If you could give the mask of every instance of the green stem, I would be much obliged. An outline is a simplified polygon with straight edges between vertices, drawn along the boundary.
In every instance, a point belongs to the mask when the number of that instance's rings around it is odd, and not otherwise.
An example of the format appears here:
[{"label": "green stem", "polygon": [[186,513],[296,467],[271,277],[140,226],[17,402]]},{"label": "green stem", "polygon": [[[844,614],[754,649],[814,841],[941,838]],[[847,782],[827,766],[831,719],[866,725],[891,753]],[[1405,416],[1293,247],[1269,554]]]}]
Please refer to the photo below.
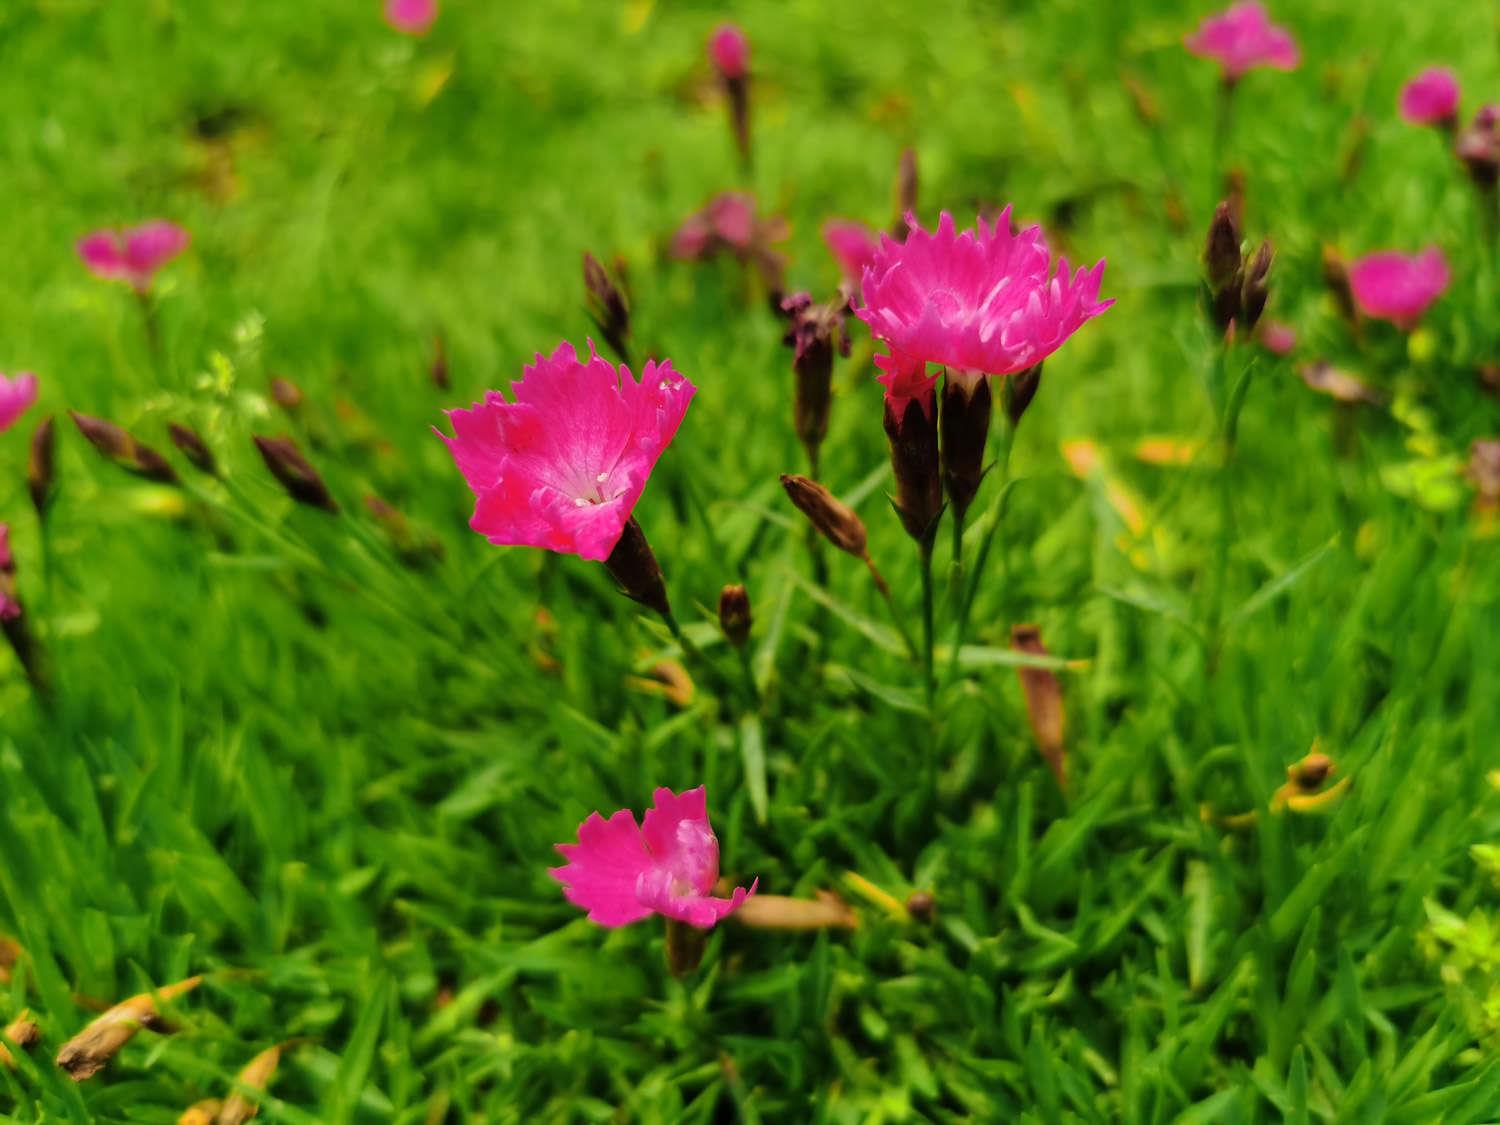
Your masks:
[{"label": "green stem", "polygon": [[951,680],[957,673],[960,651],[966,639],[973,604],[991,551],[1000,534],[1009,483],[1009,464],[1014,442],[1014,427],[1007,418],[1001,421],[1001,454],[994,471],[998,477],[986,527],[974,563],[970,577],[958,605],[957,619],[947,675]]},{"label": "green stem", "polygon": [[1210,208],[1222,197],[1226,171],[1224,166],[1232,123],[1233,102],[1236,82],[1224,79],[1220,84],[1216,95],[1212,154],[1211,185],[1208,203]]},{"label": "green stem", "polygon": [[930,716],[934,711],[935,693],[934,658],[934,605],[932,571],[932,542],[930,536],[920,544],[920,563],[923,603],[923,635],[922,654],[925,698]]},{"label": "green stem", "polygon": [[967,511],[961,512],[955,509],[952,522],[952,545],[949,578],[949,600],[952,605],[957,606],[961,603],[964,588],[963,545]]},{"label": "green stem", "polygon": [[741,645],[738,649],[739,657],[750,707],[753,712],[760,712],[762,705],[761,696],[755,679],[751,655],[748,645]]}]

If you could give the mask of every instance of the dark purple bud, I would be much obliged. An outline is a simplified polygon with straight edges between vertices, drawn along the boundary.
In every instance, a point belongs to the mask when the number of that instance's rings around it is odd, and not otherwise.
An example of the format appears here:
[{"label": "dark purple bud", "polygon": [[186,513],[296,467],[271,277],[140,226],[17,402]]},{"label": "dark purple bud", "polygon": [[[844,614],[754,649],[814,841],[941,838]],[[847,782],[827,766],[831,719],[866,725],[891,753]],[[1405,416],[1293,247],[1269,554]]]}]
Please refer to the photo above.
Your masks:
[{"label": "dark purple bud", "polygon": [[39,519],[45,520],[55,494],[55,436],[53,416],[49,415],[40,422],[33,433],[29,453],[27,477],[30,496]]},{"label": "dark purple bud", "polygon": [[992,395],[989,378],[984,376],[957,378],[950,372],[945,379],[941,400],[940,429],[944,486],[956,519],[962,520],[979,488],[983,477],[985,452],[992,411]]},{"label": "dark purple bud", "polygon": [[627,522],[620,538],[603,564],[627,596],[670,620],[672,615],[662,572],[647,539],[637,521],[632,517]]},{"label": "dark purple bud", "polygon": [[197,468],[202,472],[209,475],[216,475],[217,469],[215,458],[202,437],[191,427],[177,423],[170,423],[168,429],[171,440],[177,449]]},{"label": "dark purple bud", "polygon": [[727,641],[736,648],[741,648],[747,643],[752,625],[751,604],[745,586],[738,584],[723,587],[718,606],[718,615],[721,629]]},{"label": "dark purple bud", "polygon": [[294,440],[287,436],[273,438],[252,434],[253,440],[270,472],[296,502],[334,514],[339,512],[339,506],[330,493],[324,480],[303,455]]},{"label": "dark purple bud", "polygon": [[176,484],[179,478],[171,466],[158,452],[140,442],[122,428],[108,421],[70,411],[70,415],[81,433],[100,453],[131,473],[159,483]]}]

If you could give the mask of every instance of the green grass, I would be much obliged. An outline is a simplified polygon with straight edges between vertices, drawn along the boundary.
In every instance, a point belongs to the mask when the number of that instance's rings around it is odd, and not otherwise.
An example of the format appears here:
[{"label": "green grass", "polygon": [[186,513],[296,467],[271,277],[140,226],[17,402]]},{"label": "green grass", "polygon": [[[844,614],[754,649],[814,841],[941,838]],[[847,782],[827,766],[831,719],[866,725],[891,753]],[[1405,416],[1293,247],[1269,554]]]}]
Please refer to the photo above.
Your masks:
[{"label": "green grass", "polygon": [[[1255,368],[1227,481],[1217,466],[1196,261],[1214,198],[1211,67],[1178,47],[1198,16],[1164,3],[740,5],[757,69],[755,190],[792,221],[790,282],[827,296],[838,280],[817,228],[830,213],[886,224],[898,152],[918,149],[923,217],[1011,199],[1078,261],[1109,257],[1104,290],[1120,302],[1057,355],[1016,439],[1004,535],[974,609],[976,642],[994,654],[1025,620],[1063,657],[1073,788],[1062,796],[1033,745],[1013,667],[993,663],[942,685],[937,804],[921,788],[928,732],[917,669],[888,640],[886,613],[860,564],[832,554],[826,596],[812,587],[802,528],[775,481],[804,463],[791,426],[789,353],[734,263],[674,264],[661,251],[674,225],[715,191],[743,183],[700,57],[715,6],[449,3],[428,40],[395,37],[371,0],[312,3],[26,0],[0,11],[5,269],[0,276],[0,368],[40,373],[42,405],[0,440],[0,516],[12,525],[22,595],[56,674],[56,707],[41,709],[9,653],[0,653],[0,926],[25,948],[0,1016],[31,1006],[44,1043],[0,1079],[0,1111],[17,1120],[173,1121],[269,1045],[295,1038],[260,1113],[263,1121],[1482,1121],[1500,1118],[1500,1065],[1431,955],[1426,899],[1464,917],[1496,897],[1467,850],[1500,837],[1500,539],[1481,536],[1456,466],[1500,418],[1472,369],[1498,353],[1495,266],[1479,242],[1471,193],[1434,136],[1395,119],[1396,90],[1423,63],[1452,62],[1473,105],[1500,95],[1493,5],[1279,4],[1305,49],[1302,70],[1245,79],[1227,153],[1247,173],[1248,234],[1277,241],[1271,314],[1386,393],[1341,443],[1336,409],[1269,356]],[[686,711],[630,685],[673,647],[590,563],[489,545],[465,528],[471,498],[430,427],[558,342],[588,334],[578,268],[583,250],[629,259],[639,341],[668,356],[701,390],[638,509],[690,633],[729,675],[708,611],[726,581],[748,582],[764,703],[754,722],[706,677]],[[644,807],[654,786],[706,784],[727,875],[785,895],[839,889],[861,910],[859,930],[803,937],[720,926],[696,976],[671,978],[654,923],[602,932],[566,903],[545,871],[589,810]],[[1353,343],[1320,290],[1319,248],[1414,248],[1431,239],[1448,249],[1456,280],[1410,357],[1393,331]],[[25,434],[44,411],[105,415],[165,451],[169,420],[197,425],[226,467],[227,488],[183,470],[187,491],[141,484],[105,463],[60,419],[60,490],[45,551],[25,493]],[[882,498],[886,452],[864,330],[840,367],[823,479],[859,500],[876,559],[916,627],[916,555]],[[86,276],[71,246],[89,228],[161,215],[188,226],[195,245],[163,275],[164,361],[153,366],[129,295]],[[175,1004],[175,1035],[140,1034],[101,1076],[75,1088],[50,1061],[92,1014],[75,996],[112,1002],[200,971],[217,976]],[[345,508],[339,518],[292,506],[259,464],[250,433],[296,433]],[[1271,795],[1316,738],[1353,788],[1321,815],[1267,815]],[[445,559],[423,572],[400,567],[362,506],[377,491],[442,541]],[[1096,441],[1109,478],[1138,496],[1149,531],[1123,544],[1105,479],[1072,476],[1059,443]],[[936,922],[899,921],[851,891],[851,871],[896,897],[931,889]],[[1153,434],[1205,443],[1191,468],[1148,468],[1130,450]],[[749,728],[762,738],[770,801],[760,823],[741,762]],[[1162,111],[1155,140],[1133,116],[1119,73],[1147,84]],[[290,421],[266,395],[275,372],[301,384],[309,401]],[[447,334],[453,390],[428,381],[431,336]],[[1205,823],[1202,806],[1262,814],[1249,831]],[[1222,585],[1215,578],[1225,489],[1234,517]],[[227,129],[232,191],[222,162],[197,135]],[[1162,207],[1169,180],[1189,213],[1177,230]]]}]

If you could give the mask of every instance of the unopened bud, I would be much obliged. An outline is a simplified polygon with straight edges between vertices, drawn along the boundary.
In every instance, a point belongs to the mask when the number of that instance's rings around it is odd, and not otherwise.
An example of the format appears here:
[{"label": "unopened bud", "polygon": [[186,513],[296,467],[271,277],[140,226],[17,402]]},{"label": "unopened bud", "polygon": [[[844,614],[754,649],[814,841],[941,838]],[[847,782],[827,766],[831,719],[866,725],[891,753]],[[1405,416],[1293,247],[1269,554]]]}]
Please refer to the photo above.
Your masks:
[{"label": "unopened bud", "polygon": [[1329,756],[1315,750],[1287,768],[1287,775],[1289,783],[1302,792],[1314,792],[1336,771],[1336,765]]},{"label": "unopened bud", "polygon": [[282,1045],[275,1045],[259,1053],[243,1068],[237,1077],[235,1090],[224,1102],[216,1121],[216,1125],[243,1125],[255,1117],[258,1111],[257,1100],[251,1096],[252,1091],[263,1095],[278,1067],[282,1051]]},{"label": "unopened bud", "polygon": [[33,433],[29,453],[27,478],[30,497],[40,520],[45,520],[55,494],[55,436],[53,416],[49,415],[40,422]]},{"label": "unopened bud", "polygon": [[980,376],[971,384],[955,378],[951,372],[945,380],[941,400],[940,429],[944,486],[955,517],[961,521],[979,489],[984,473],[985,453],[992,412],[991,378]]},{"label": "unopened bud", "polygon": [[1479,110],[1472,122],[1460,132],[1455,143],[1455,153],[1465,165],[1475,184],[1483,189],[1493,191],[1500,182],[1500,105],[1486,105]]},{"label": "unopened bud", "polygon": [[867,557],[867,530],[855,512],[832,495],[829,490],[817,482],[800,475],[782,474],[780,481],[790,500],[807,518],[814,528],[838,549],[862,560]]},{"label": "unopened bud", "polygon": [[433,384],[440,390],[448,390],[450,386],[449,366],[446,350],[446,342],[443,333],[439,331],[434,333],[432,347],[432,357],[429,368],[429,376]]},{"label": "unopened bud", "polygon": [[1221,333],[1227,331],[1240,312],[1242,259],[1240,230],[1230,201],[1219,203],[1209,230],[1203,255],[1212,321]]},{"label": "unopened bud", "polygon": [[299,503],[334,514],[339,513],[339,506],[332,496],[321,476],[305,458],[294,440],[287,436],[276,438],[251,435],[268,469],[292,499]]},{"label": "unopened bud", "polygon": [[303,404],[305,397],[300,387],[287,378],[280,376],[276,376],[271,379],[269,386],[271,397],[282,409],[289,413],[295,413]]},{"label": "unopened bud", "polygon": [[1261,243],[1245,271],[1241,299],[1241,326],[1246,333],[1253,329],[1259,320],[1268,300],[1269,292],[1268,277],[1274,255],[1272,244],[1269,239]]},{"label": "unopened bud", "polygon": [[818,452],[827,434],[830,413],[834,354],[848,355],[851,347],[843,316],[848,304],[838,300],[825,304],[815,304],[809,293],[799,292],[784,299],[779,306],[789,321],[782,343],[794,348],[793,366],[796,379],[794,421],[797,434],[814,466],[818,463]]},{"label": "unopened bud", "polygon": [[931,922],[936,915],[936,902],[935,897],[931,892],[918,890],[911,893],[906,900],[905,907],[907,912],[913,920],[920,922]]},{"label": "unopened bud", "polygon": [[170,423],[168,427],[169,435],[175,447],[200,471],[211,476],[217,474],[217,466],[214,456],[201,436],[191,427],[177,423]]},{"label": "unopened bud", "polygon": [[174,484],[178,482],[177,474],[161,454],[140,442],[122,428],[108,421],[74,412],[69,413],[80,432],[100,453],[131,473],[156,482]]},{"label": "unopened bud", "polygon": [[908,146],[901,153],[896,184],[897,210],[893,237],[903,241],[908,228],[905,221],[906,214],[914,214],[917,208],[919,183],[916,151]]},{"label": "unopened bud", "polygon": [[893,473],[897,489],[893,504],[907,534],[920,543],[930,538],[943,507],[942,484],[937,427],[931,415],[933,404],[914,397],[903,400],[887,394],[884,403],[884,427],[889,440]]},{"label": "unopened bud", "polygon": [[1038,363],[1010,377],[1005,405],[1008,419],[1013,427],[1018,424],[1039,389],[1044,363]]},{"label": "unopened bud", "polygon": [[722,632],[732,647],[741,648],[747,643],[752,625],[751,604],[745,586],[738,584],[724,586],[718,603],[718,616]]},{"label": "unopened bud", "polygon": [[628,340],[630,333],[630,316],[628,300],[621,288],[616,285],[599,261],[589,251],[583,254],[583,273],[588,314],[608,345],[622,362],[629,364]]},{"label": "unopened bud", "polygon": [[637,521],[632,517],[627,522],[619,539],[604,564],[625,594],[633,600],[655,611],[664,618],[671,620],[671,609],[661,569],[645,536]]}]

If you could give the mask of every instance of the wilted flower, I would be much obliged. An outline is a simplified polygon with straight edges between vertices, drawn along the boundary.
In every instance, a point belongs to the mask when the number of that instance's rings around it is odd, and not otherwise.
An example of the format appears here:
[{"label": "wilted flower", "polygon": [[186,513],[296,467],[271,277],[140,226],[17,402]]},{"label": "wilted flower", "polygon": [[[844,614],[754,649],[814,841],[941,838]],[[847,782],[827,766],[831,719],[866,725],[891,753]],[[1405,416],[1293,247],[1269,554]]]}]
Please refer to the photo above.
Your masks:
[{"label": "wilted flower", "polygon": [[125,280],[138,294],[149,291],[156,271],[186,248],[190,240],[187,231],[171,222],[158,220],[123,230],[100,230],[86,236],[77,243],[78,254],[88,269],[97,276],[109,280]]},{"label": "wilted flower", "polygon": [[943,212],[936,232],[926,232],[909,216],[910,231],[904,243],[883,235],[874,260],[863,272],[861,306],[857,311],[876,337],[913,362],[944,364],[951,376],[971,385],[983,375],[1008,375],[1024,370],[1053,353],[1086,321],[1108,309],[1114,301],[1097,299],[1105,262],[1072,274],[1065,258],[1052,275],[1050,256],[1039,225],[1012,234],[1008,206],[991,227],[983,217],[977,220],[976,231],[957,232],[951,214]]},{"label": "wilted flower", "polygon": [[9,429],[34,402],[38,392],[37,376],[29,372],[22,372],[8,378],[4,373],[0,373],[0,433]]},{"label": "wilted flower", "polygon": [[1287,30],[1271,23],[1263,5],[1255,0],[1245,0],[1216,15],[1205,18],[1196,32],[1186,37],[1185,46],[1193,54],[1218,61],[1222,68],[1225,81],[1232,84],[1252,68],[1266,66],[1288,71],[1299,66],[1300,55],[1296,42]]},{"label": "wilted flower", "polygon": [[563,886],[566,899],[587,911],[590,921],[613,929],[642,919],[654,913],[701,928],[710,928],[737,908],[757,887],[735,889],[730,899],[715,897],[710,893],[719,877],[719,849],[706,812],[705,789],[701,786],[678,795],[665,787],[655,790],[653,807],[647,810],[639,827],[631,810],[619,810],[606,819],[594,811],[579,827],[578,843],[556,845],[568,863],[549,872]]},{"label": "wilted flower", "polygon": [[1360,310],[1369,316],[1392,321],[1404,330],[1413,330],[1425,311],[1446,289],[1450,280],[1450,271],[1442,251],[1436,247],[1430,247],[1413,256],[1393,251],[1373,253],[1357,260],[1349,267],[1348,275],[1351,292]]},{"label": "wilted flower", "polygon": [[597,561],[605,560],[617,544],[656,462],[674,436],[696,389],[667,362],[647,361],[638,382],[625,366],[615,367],[590,348],[587,360],[580,359],[570,344],[562,343],[548,356],[539,355],[513,386],[514,402],[493,390],[471,408],[448,411],[455,435],[444,439],[477,500],[470,526],[495,544],[536,546]]},{"label": "wilted flower", "polygon": [[404,34],[418,36],[425,35],[439,14],[437,0],[386,0],[384,8],[385,18],[391,27]]},{"label": "wilted flower", "polygon": [[851,220],[829,219],[822,227],[823,238],[839,265],[846,289],[854,300],[858,298],[864,270],[873,262],[879,249],[878,234],[863,224]]},{"label": "wilted flower", "polygon": [[1406,122],[1417,125],[1430,125],[1451,128],[1456,120],[1460,97],[1460,88],[1455,73],[1448,67],[1432,67],[1422,71],[1402,88],[1399,101],[1400,115]]},{"label": "wilted flower", "polygon": [[838,549],[860,559],[867,559],[867,531],[863,523],[855,512],[836,498],[825,486],[804,476],[793,474],[781,474],[780,481],[789,499],[807,518],[813,527]]}]

